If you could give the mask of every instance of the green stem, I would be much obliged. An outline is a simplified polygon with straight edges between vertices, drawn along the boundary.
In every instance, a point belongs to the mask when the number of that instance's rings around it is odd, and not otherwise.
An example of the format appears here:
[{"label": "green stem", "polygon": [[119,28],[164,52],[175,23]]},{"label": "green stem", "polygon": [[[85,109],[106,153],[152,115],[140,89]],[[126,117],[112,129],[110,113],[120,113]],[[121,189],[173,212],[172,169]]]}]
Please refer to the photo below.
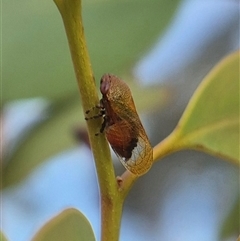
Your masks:
[{"label": "green stem", "polygon": [[[90,141],[95,161],[100,189],[101,203],[101,213],[102,233],[101,231],[102,241],[117,241],[119,238],[119,234],[122,209],[124,199],[119,195],[118,186],[116,180],[113,166],[107,141],[104,135],[95,136],[101,125],[101,120],[92,120],[87,122]],[[62,17],[66,32],[70,49],[72,59],[81,97],[84,113],[100,102],[99,101],[90,63],[90,59],[88,53],[84,35],[84,31],[81,14],[81,0],[53,0],[57,6]]]},{"label": "green stem", "polygon": [[[173,132],[157,145],[153,148],[153,162],[155,162],[172,153],[177,151],[178,150],[182,149],[182,147],[175,144],[179,142],[176,142],[176,141],[178,137],[178,128],[176,128]],[[132,174],[128,171],[125,171],[121,177],[122,181],[122,183],[119,190],[122,198],[125,199],[125,198],[133,185],[136,181],[137,181],[138,177]]]},{"label": "green stem", "polygon": [[173,132],[158,144],[153,148],[153,161],[155,162],[159,160],[159,159],[162,160],[162,158],[170,154],[179,150],[184,149],[180,146],[179,146],[177,141],[178,137],[178,134],[177,127]]},{"label": "green stem", "polygon": [[104,241],[110,241],[108,240],[118,241],[120,232],[122,214],[123,200],[117,195],[110,198],[110,200],[108,196],[102,197],[102,207],[101,205],[102,211],[101,230],[102,230],[101,235],[101,240]]}]

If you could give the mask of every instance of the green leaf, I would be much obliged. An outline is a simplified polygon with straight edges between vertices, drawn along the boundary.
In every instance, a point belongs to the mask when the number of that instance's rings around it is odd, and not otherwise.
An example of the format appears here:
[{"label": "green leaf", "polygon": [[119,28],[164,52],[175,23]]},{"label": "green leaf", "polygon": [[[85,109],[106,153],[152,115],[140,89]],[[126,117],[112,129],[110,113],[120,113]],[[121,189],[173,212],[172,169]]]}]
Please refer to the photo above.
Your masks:
[{"label": "green leaf", "polygon": [[232,236],[234,235],[238,235],[240,228],[239,218],[240,210],[240,201],[239,197],[238,197],[230,212],[226,218],[223,224],[221,232],[221,240],[227,240],[227,238]]},{"label": "green leaf", "polygon": [[222,61],[208,74],[197,89],[191,99],[176,129],[172,134],[176,136],[175,148],[180,149],[195,149],[204,151],[220,157],[223,157],[236,163],[239,163],[239,91],[239,52],[235,52]]},{"label": "green leaf", "polygon": [[73,208],[70,208],[65,210],[55,217],[46,223],[35,236],[32,241],[51,241],[56,240],[61,241],[65,241],[69,240],[74,241],[95,241],[95,239],[93,231],[89,222],[83,214],[77,210]]},{"label": "green leaf", "polygon": [[[2,7],[4,10],[2,13],[2,26],[5,31],[2,37],[2,65],[3,75],[1,100],[4,102],[11,99],[26,98],[37,96],[47,97],[56,100],[66,95],[70,95],[78,92],[66,37],[63,29],[63,25],[59,18],[59,14],[53,2],[54,1],[34,1],[29,4],[29,0],[16,1],[14,0],[2,1]],[[117,74],[129,72],[135,60],[139,58],[139,53],[146,51],[166,27],[175,11],[180,0],[174,0],[170,1],[166,0],[129,0],[127,1],[83,1],[84,28],[95,77],[99,79],[104,72],[109,72]],[[26,19],[31,19],[31,21],[26,21]],[[106,40],[109,42],[106,46]],[[148,30],[146,34],[146,27]]]},{"label": "green leaf", "polygon": [[9,241],[7,239],[1,231],[0,232],[0,241]]},{"label": "green leaf", "polygon": [[68,101],[64,100],[56,104],[53,109],[51,118],[35,128],[28,136],[25,140],[23,140],[11,158],[3,167],[2,176],[1,175],[3,188],[19,182],[30,174],[38,165],[62,151],[76,146],[76,142],[74,139],[74,127],[83,127],[84,119],[81,109],[81,104],[78,96],[73,96],[68,98]]}]

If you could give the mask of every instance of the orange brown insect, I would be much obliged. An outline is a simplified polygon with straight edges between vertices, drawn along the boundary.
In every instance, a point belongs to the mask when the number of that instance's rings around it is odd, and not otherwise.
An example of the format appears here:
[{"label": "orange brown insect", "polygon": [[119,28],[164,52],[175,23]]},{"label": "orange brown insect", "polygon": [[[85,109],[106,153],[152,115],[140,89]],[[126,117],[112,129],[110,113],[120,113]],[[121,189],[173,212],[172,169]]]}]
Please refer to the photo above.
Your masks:
[{"label": "orange brown insect", "polygon": [[101,127],[100,132],[105,131],[106,137],[112,148],[125,168],[134,174],[140,176],[147,172],[151,167],[153,160],[153,151],[148,138],[137,113],[130,89],[125,82],[113,75],[109,74],[105,74],[101,79],[100,86],[100,90],[102,94],[102,98],[100,102],[100,114],[94,117],[86,118],[86,120],[103,116],[104,120]]}]

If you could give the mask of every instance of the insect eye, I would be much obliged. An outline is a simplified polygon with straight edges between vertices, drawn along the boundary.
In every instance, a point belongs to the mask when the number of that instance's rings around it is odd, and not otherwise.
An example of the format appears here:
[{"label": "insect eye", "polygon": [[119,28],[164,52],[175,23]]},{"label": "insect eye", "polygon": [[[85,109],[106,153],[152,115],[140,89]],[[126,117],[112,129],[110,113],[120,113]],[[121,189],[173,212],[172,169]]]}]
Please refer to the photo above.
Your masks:
[{"label": "insect eye", "polygon": [[106,94],[108,91],[110,87],[110,82],[111,84],[110,80],[107,75],[106,75],[102,77],[100,84],[100,90],[102,94]]}]

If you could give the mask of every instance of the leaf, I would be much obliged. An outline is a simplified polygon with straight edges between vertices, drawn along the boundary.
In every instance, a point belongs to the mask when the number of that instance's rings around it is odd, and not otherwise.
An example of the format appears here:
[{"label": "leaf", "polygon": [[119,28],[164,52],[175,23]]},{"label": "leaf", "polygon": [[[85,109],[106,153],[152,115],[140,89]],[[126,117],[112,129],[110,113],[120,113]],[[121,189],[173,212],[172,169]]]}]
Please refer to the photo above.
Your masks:
[{"label": "leaf", "polygon": [[[20,3],[13,0],[2,1],[4,11],[2,14],[2,26],[5,30],[2,41],[4,46],[1,53],[3,57],[2,68],[4,72],[2,84],[3,93],[0,99],[4,102],[10,99],[25,98],[36,96],[46,97],[56,100],[66,95],[74,93],[78,93],[73,69],[66,38],[63,29],[62,23],[59,19],[59,15],[53,1],[35,1],[30,4],[28,0],[22,0]],[[129,0],[127,1],[82,1],[84,18],[84,27],[95,77],[99,79],[105,70],[117,74],[129,72],[135,60],[139,58],[139,54],[146,50],[165,29],[175,11],[176,8],[180,1],[176,0],[169,1],[163,0],[154,0],[150,1],[144,0]],[[107,36],[108,43],[106,46],[106,37]],[[26,19],[31,19],[31,21],[26,21]],[[148,29],[147,35],[145,29]]]},{"label": "leaf", "polygon": [[221,240],[227,240],[227,238],[232,236],[234,235],[238,235],[240,228],[239,218],[240,210],[240,202],[239,195],[238,197],[230,212],[227,216],[223,224],[221,232]]},{"label": "leaf", "polygon": [[239,161],[239,52],[235,52],[222,61],[208,74],[197,89],[191,99],[176,129],[176,134],[178,137],[178,144],[180,147],[197,149],[211,153],[217,156],[228,158],[235,162]]},{"label": "leaf", "polygon": [[239,164],[239,151],[240,147],[239,142],[239,68],[239,52],[235,52],[230,55],[220,62],[204,79],[193,95],[176,128],[167,138],[154,148],[154,160],[172,152],[184,149],[193,149],[203,151],[219,157],[225,158],[236,164]]},{"label": "leaf", "polygon": [[3,241],[7,241],[7,239],[4,235],[3,232],[0,231],[0,240]]},{"label": "leaf", "polygon": [[95,239],[93,231],[89,222],[83,214],[77,210],[73,208],[70,208],[63,211],[58,215],[46,223],[38,232],[32,240],[33,241],[50,241],[54,240],[63,241],[69,240],[74,241],[95,241]]},{"label": "leaf", "polygon": [[63,150],[76,146],[76,142],[74,139],[74,127],[79,125],[81,128],[85,122],[81,110],[81,104],[78,96],[68,97],[68,101],[63,101],[59,102],[54,106],[51,118],[35,128],[26,139],[22,141],[10,160],[3,165],[2,177],[2,183],[3,188],[21,181],[22,179],[27,177],[30,173],[35,168],[40,164]]}]

